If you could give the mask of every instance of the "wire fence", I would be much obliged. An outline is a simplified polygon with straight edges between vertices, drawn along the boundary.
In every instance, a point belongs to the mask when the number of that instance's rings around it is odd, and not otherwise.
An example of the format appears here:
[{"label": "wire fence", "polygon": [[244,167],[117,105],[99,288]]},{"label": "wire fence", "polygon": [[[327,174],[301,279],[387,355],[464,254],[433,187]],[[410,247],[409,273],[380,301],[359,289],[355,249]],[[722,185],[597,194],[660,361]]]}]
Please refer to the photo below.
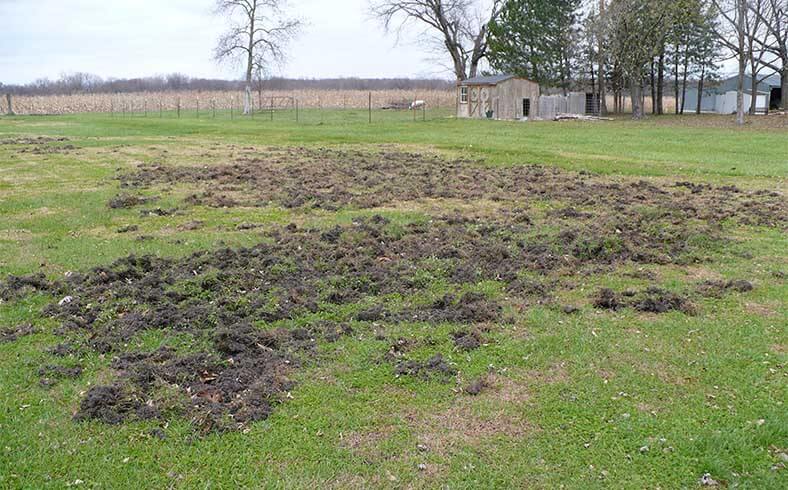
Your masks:
[{"label": "wire fence", "polygon": [[425,120],[453,113],[456,104],[454,91],[427,91],[419,92],[395,90],[369,91],[348,90],[344,91],[319,90],[309,91],[304,90],[287,92],[254,92],[252,99],[253,111],[244,111],[245,95],[241,92],[186,92],[107,94],[90,94],[59,96],[13,96],[13,111],[19,115],[106,114],[114,118],[218,118],[233,120],[246,118],[263,120],[326,123],[353,121]]}]

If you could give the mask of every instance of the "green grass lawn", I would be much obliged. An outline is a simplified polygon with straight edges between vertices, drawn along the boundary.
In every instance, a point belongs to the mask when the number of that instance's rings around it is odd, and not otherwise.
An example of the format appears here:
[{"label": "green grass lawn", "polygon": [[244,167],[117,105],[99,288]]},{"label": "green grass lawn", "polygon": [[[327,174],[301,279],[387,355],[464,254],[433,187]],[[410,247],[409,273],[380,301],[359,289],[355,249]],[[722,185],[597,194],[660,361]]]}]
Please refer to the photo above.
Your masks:
[{"label": "green grass lawn", "polygon": [[[484,347],[472,352],[455,351],[449,338],[456,325],[413,323],[387,324],[387,336],[413,338],[421,347],[413,355],[425,357],[440,349],[460,371],[452,382],[393,376],[391,364],[378,362],[387,349],[366,325],[357,325],[356,334],[320,348],[318,358],[295,373],[296,387],[269,418],[237,431],[199,435],[186,417],[112,425],[71,420],[85,391],[111,377],[111,356],[88,351],[65,361],[82,365],[83,376],[42,387],[38,368],[57,362],[46,350],[59,342],[56,322],[42,314],[42,308],[59,298],[37,293],[0,304],[0,330],[31,321],[41,331],[0,345],[0,488],[98,487],[335,488],[693,488],[706,473],[722,484],[747,488],[785,488],[788,481],[788,378],[786,348],[788,341],[788,243],[784,216],[788,174],[788,133],[782,125],[734,129],[727,118],[669,118],[642,122],[560,123],[519,123],[455,120],[439,110],[414,123],[411,114],[377,112],[369,125],[366,112],[308,111],[288,120],[175,117],[114,117],[95,115],[0,118],[0,283],[10,274],[45,273],[50,279],[104,265],[130,254],[181,257],[200,250],[255,245],[262,230],[239,229],[239,223],[257,223],[268,229],[292,223],[327,229],[379,213],[398,226],[428,221],[434,214],[477,212],[493,217],[512,206],[507,201],[434,199],[367,209],[319,210],[284,206],[182,207],[190,186],[161,185],[140,192],[161,197],[154,207],[183,209],[179,215],[141,219],[139,208],[110,210],[106,203],[120,192],[117,176],[144,164],[217,166],[270,147],[323,147],[412,152],[475,160],[494,167],[536,164],[586,172],[592,181],[626,183],[641,180],[665,187],[681,180],[782,193],[781,226],[749,225],[727,220],[715,230],[730,241],[691,244],[704,259],[690,265],[623,263],[616,267],[550,276],[573,286],[556,292],[558,302],[581,305],[576,315],[536,301],[506,313],[513,318],[491,327]],[[746,279],[754,290],[694,299],[699,313],[646,314],[629,308],[610,312],[590,307],[588,297],[599,288],[641,288],[654,283],[672,291],[684,291],[707,279]],[[550,213],[562,205],[535,197],[522,204],[536,223],[535,235],[552,233]],[[475,398],[458,392],[463,383],[491,372],[492,387]],[[501,281],[486,281],[468,286],[505,302]],[[17,137],[63,137],[69,140],[31,145],[2,143]],[[152,336],[129,339],[129,346],[154,348],[172,340]],[[428,279],[434,295],[449,288],[440,277]],[[137,233],[116,233],[126,225],[138,225]],[[197,220],[203,224],[197,231],[181,226]],[[394,304],[408,298],[386,298]]]}]

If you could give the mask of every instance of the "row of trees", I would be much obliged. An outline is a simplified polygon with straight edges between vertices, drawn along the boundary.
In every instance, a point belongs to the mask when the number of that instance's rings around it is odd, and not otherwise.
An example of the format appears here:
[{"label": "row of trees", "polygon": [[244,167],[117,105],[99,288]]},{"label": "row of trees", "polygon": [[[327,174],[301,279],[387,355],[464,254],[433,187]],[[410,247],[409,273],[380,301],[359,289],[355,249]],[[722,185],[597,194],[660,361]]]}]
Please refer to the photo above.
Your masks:
[{"label": "row of trees", "polygon": [[[655,114],[663,113],[663,96],[670,77],[678,112],[690,109],[700,112],[700,96],[695,108],[685,108],[688,80],[697,80],[699,92],[728,60],[737,60],[739,68],[739,99],[737,121],[744,122],[743,86],[747,74],[751,74],[753,94],[758,82],[773,72],[781,73],[784,105],[788,95],[788,0],[488,0],[375,0],[371,9],[389,29],[414,24],[425,27],[430,45],[448,54],[457,80],[476,76],[485,58],[493,70],[515,73],[566,92],[575,87],[590,88],[600,95],[604,112],[607,90],[613,90],[614,110],[622,109],[624,91],[632,98],[633,118],[643,118],[645,94],[650,90]],[[755,112],[754,97],[749,111]]]},{"label": "row of trees", "polygon": [[[4,85],[0,82],[0,93],[8,93],[20,95],[54,95],[159,92],[182,91],[243,91],[245,86],[245,81],[193,78],[180,74],[128,79],[103,79],[95,75],[84,73],[68,73],[55,80],[43,79],[24,85]],[[277,77],[254,79],[254,88],[266,90],[444,90],[452,88],[454,84],[446,80],[436,79],[385,78],[381,79],[351,78],[311,79],[296,79]]]},{"label": "row of trees", "polygon": [[[736,59],[739,73],[737,122],[744,123],[744,85],[747,72],[752,76],[752,94],[764,74],[781,73],[783,106],[788,100],[788,0],[371,0],[371,11],[387,29],[399,31],[412,24],[422,28],[427,45],[447,58],[457,81],[478,75],[486,61],[492,70],[512,72],[566,92],[574,88],[590,89],[600,96],[604,114],[608,91],[612,91],[615,111],[621,110],[625,91],[630,94],[634,118],[644,117],[645,95],[650,87],[654,113],[663,114],[663,97],[668,78],[672,79],[677,112],[684,112],[688,80],[697,80],[700,94],[708,80],[715,76],[721,64]],[[216,0],[216,13],[227,21],[229,27],[214,50],[217,61],[237,63],[244,68],[245,111],[251,111],[254,80],[258,80],[258,91],[273,70],[285,60],[287,48],[301,30],[304,22],[289,15],[287,0]],[[238,89],[236,82],[189,79],[180,75],[135,80],[103,81],[91,75],[76,73],[56,82],[40,81],[24,90],[66,92],[185,89]],[[750,111],[756,110],[754,96]],[[700,96],[695,110],[700,111]]]}]

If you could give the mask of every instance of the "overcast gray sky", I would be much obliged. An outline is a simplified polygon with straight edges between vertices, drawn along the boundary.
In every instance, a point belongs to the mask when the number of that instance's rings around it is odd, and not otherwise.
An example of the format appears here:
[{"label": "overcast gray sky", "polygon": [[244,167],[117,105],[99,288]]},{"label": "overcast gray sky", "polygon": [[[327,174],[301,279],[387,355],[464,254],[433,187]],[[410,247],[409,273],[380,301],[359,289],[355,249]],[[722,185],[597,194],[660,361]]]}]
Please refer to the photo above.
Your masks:
[{"label": "overcast gray sky", "polygon": [[[213,0],[0,0],[0,83],[26,83],[42,77],[56,78],[63,72],[88,72],[104,77],[133,77],[178,72],[197,77],[238,78],[242,75],[238,69],[218,66],[212,60],[213,47],[225,24],[212,14]],[[450,77],[449,72],[429,60],[429,55],[415,43],[403,41],[396,45],[396,36],[385,34],[377,22],[368,18],[367,0],[290,0],[294,13],[309,22],[303,33],[292,47],[288,63],[278,75],[315,78],[346,76],[371,77]]]}]

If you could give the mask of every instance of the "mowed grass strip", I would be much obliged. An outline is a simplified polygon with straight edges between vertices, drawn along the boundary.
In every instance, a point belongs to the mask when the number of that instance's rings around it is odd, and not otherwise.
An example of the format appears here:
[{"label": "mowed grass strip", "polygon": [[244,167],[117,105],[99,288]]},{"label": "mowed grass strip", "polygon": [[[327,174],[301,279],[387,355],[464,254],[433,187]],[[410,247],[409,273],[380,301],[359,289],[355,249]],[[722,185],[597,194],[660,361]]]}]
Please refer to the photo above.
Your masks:
[{"label": "mowed grass strip", "polygon": [[[85,390],[111,380],[110,357],[93,353],[67,360],[85,368],[81,378],[61,380],[51,388],[40,386],[39,367],[57,362],[46,350],[62,340],[52,334],[58,324],[39,315],[45,305],[61,298],[33,295],[0,305],[0,328],[33,323],[40,333],[0,345],[0,485],[11,488],[83,486],[264,487],[477,487],[593,488],[694,487],[705,472],[722,483],[753,488],[781,488],[785,482],[784,455],[788,447],[786,410],[786,239],[784,229],[727,223],[722,226],[731,243],[694,243],[706,260],[691,267],[634,264],[567,278],[574,287],[559,293],[559,303],[578,305],[575,315],[536,301],[508,312],[514,319],[483,334],[487,345],[469,352],[455,350],[450,335],[460,326],[405,323],[386,325],[388,337],[413,339],[421,347],[411,355],[421,360],[440,350],[460,371],[451,383],[394,375],[392,365],[380,361],[391,346],[360,325],[355,334],[321,348],[320,361],[296,373],[297,387],[267,420],[250,425],[246,431],[198,436],[188,418],[112,425],[70,420]],[[304,123],[214,120],[113,119],[102,116],[0,119],[0,139],[26,134],[66,136],[73,150],[20,154],[24,146],[0,145],[0,274],[28,274],[42,271],[52,278],[106,264],[129,253],[177,257],[196,251],[256,244],[262,231],[291,223],[328,229],[380,213],[399,226],[455,212],[456,201],[407,202],[381,209],[328,211],[270,206],[217,208],[182,205],[189,189],[158,187],[143,192],[159,200],[141,207],[113,210],[106,205],[119,191],[116,176],[144,164],[193,165],[230,163],[243,148],[297,145],[375,148],[382,143],[406,149],[485,160],[489,164],[536,163],[654,182],[687,180],[739,185],[785,193],[785,132],[753,129],[742,131],[682,123],[516,124],[435,119],[424,123],[393,119],[378,125],[347,121],[345,113],[324,113],[322,126],[316,114],[306,114]],[[600,288],[641,288],[653,283],[681,292],[706,279],[747,279],[754,290],[696,299],[699,314],[647,314],[628,309],[612,312],[592,308],[589,298]],[[129,338],[146,349],[180,344],[183,338]],[[560,203],[535,203],[528,211],[541,224]],[[489,385],[476,397],[457,392],[482,376]],[[482,283],[476,287],[495,299],[505,296],[499,285]],[[180,208],[172,216],[142,216],[141,209]],[[506,208],[498,203],[481,211],[495,214]],[[430,294],[440,295],[443,287],[438,281]],[[462,213],[480,212],[472,203]],[[132,224],[138,231],[117,233]]]}]

